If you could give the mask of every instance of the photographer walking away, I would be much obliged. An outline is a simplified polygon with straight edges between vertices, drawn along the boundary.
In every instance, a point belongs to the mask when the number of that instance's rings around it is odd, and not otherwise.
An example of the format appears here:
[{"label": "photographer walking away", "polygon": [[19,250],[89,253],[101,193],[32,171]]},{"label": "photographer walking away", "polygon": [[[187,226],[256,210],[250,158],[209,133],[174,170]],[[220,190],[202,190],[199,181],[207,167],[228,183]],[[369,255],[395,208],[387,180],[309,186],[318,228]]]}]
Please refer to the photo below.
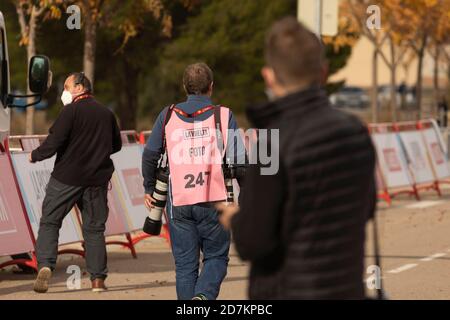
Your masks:
[{"label": "photographer walking away", "polygon": [[[184,73],[183,82],[184,88],[188,96],[185,102],[165,108],[158,117],[144,151],[142,165],[144,180],[146,206],[151,210],[157,201],[152,197],[155,187],[157,173],[162,155],[167,152],[170,175],[167,205],[167,209],[172,247],[176,268],[176,287],[178,300],[212,300],[217,298],[221,284],[226,275],[229,258],[230,234],[220,225],[214,203],[227,199],[223,169],[224,159],[229,159],[232,164],[245,164],[245,150],[241,137],[234,134],[238,128],[231,110],[222,106],[213,105],[211,98],[213,90],[213,72],[205,63],[196,63],[187,67]],[[203,253],[203,265],[200,273],[199,268],[200,251]]]}]

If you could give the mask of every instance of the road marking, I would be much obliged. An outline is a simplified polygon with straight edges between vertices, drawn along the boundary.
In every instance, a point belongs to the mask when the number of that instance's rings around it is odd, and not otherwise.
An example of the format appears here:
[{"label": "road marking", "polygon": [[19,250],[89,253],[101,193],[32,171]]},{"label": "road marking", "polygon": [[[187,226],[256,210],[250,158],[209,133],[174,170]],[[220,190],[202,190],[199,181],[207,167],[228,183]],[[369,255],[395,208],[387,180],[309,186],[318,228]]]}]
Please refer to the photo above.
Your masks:
[{"label": "road marking", "polygon": [[[369,277],[363,280],[364,283],[367,283],[368,280],[372,281],[374,280],[370,278],[372,277]],[[378,279],[383,280],[387,279],[386,278],[385,276],[382,276]]]},{"label": "road marking", "polygon": [[431,261],[437,258],[439,258],[447,255],[445,254],[447,253],[437,253],[435,254],[434,254],[425,258],[420,259],[420,261],[422,261],[426,262]]},{"label": "road marking", "polygon": [[406,208],[411,209],[420,209],[432,207],[443,203],[446,202],[442,200],[438,200],[436,201],[423,201],[405,206]]},{"label": "road marking", "polygon": [[388,273],[398,274],[399,273],[413,268],[417,266],[417,264],[408,264],[404,265],[395,269],[388,271]]}]

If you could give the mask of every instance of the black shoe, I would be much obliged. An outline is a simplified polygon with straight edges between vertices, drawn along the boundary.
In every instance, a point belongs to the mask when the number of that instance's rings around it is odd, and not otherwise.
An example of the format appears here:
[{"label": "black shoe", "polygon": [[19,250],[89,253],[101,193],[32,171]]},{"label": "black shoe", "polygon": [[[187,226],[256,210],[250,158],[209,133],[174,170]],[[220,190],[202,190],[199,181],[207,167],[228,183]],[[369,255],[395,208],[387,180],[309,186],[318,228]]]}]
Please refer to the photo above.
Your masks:
[{"label": "black shoe", "polygon": [[205,295],[201,294],[196,295],[193,299],[192,297],[192,300],[208,300]]}]

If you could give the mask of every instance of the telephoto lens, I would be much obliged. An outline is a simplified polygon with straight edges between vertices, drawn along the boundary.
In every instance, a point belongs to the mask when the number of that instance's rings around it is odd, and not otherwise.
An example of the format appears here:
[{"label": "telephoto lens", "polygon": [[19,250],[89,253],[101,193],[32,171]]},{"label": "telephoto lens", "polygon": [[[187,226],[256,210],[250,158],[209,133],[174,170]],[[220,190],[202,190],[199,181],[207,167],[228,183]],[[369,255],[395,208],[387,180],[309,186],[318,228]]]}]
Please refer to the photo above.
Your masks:
[{"label": "telephoto lens", "polygon": [[148,216],[145,221],[143,229],[144,232],[150,235],[159,235],[161,231],[162,223],[162,217],[163,211],[166,205],[167,200],[167,196],[169,173],[167,168],[160,168],[158,171],[156,184],[155,189],[152,196],[155,199],[154,206],[150,211]]}]

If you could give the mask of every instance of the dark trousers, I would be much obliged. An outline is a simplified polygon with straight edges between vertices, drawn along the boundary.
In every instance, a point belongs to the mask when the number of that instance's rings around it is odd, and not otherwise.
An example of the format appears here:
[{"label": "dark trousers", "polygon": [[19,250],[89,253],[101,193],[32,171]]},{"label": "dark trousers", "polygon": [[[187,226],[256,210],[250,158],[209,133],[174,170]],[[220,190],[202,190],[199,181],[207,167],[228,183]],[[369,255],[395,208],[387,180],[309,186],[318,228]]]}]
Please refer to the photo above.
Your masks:
[{"label": "dark trousers", "polygon": [[98,278],[105,279],[107,275],[107,259],[105,239],[104,235],[106,222],[108,217],[107,193],[108,185],[83,187],[71,186],[62,183],[51,177],[46,190],[46,195],[43,202],[41,219],[36,247],[36,252],[39,268],[48,267],[54,270],[57,258],[59,232],[64,218],[76,204],[81,211],[83,236],[85,243],[85,255],[87,270],[91,276],[91,281]]}]

